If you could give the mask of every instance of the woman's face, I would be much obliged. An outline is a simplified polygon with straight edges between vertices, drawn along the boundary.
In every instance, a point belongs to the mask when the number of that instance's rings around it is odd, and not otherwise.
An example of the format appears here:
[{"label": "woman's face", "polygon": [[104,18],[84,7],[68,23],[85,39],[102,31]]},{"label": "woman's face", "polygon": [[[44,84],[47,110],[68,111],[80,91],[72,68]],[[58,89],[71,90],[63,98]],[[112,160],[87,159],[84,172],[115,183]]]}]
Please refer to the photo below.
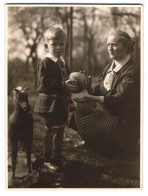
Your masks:
[{"label": "woman's face", "polygon": [[107,42],[108,50],[109,54],[111,59],[118,61],[120,61],[124,59],[127,55],[128,54],[127,52],[127,48],[120,42],[118,37],[114,35],[110,35],[108,38]]}]

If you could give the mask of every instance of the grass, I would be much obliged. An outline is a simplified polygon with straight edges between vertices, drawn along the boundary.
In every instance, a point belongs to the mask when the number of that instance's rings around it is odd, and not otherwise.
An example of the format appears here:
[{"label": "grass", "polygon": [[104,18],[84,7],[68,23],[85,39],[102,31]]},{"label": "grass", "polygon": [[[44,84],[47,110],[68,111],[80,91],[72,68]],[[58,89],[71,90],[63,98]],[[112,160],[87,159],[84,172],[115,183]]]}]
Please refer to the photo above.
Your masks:
[{"label": "grass", "polygon": [[[44,175],[42,175],[42,182],[34,187],[39,188],[43,188],[41,187],[47,188],[51,187],[74,188],[140,188],[140,165],[139,154],[134,154],[133,152],[126,154],[121,154],[118,156],[110,157],[106,157],[99,154],[94,151],[89,147],[84,145],[85,146],[78,146],[81,144],[82,140],[78,133],[76,131],[66,127],[65,129],[63,145],[63,155],[66,157],[67,161],[66,167],[64,168],[63,172],[59,173],[57,177],[58,184],[57,186],[57,182],[51,184],[47,183],[47,180],[44,180]],[[31,112],[33,114],[34,124],[34,134],[33,139],[32,152],[36,158],[40,157],[43,153],[43,149],[42,144],[44,127],[41,119],[39,115],[33,112],[34,107],[37,94],[35,90],[29,90],[29,101],[32,107]],[[8,96],[8,114],[10,114],[13,110],[12,96]]]}]

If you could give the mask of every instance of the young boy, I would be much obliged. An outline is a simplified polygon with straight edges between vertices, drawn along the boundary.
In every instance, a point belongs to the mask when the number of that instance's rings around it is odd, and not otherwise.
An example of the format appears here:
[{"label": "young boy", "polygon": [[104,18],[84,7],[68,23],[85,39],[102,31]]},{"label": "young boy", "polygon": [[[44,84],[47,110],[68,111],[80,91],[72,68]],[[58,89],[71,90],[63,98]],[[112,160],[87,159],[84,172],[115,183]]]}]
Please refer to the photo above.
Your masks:
[{"label": "young boy", "polygon": [[38,112],[44,120],[45,129],[44,142],[44,165],[50,169],[56,169],[60,166],[62,166],[62,152],[63,134],[65,125],[67,120],[68,112],[69,97],[69,92],[74,91],[77,87],[70,85],[69,80],[68,82],[69,69],[66,65],[62,56],[64,53],[66,45],[66,37],[65,33],[62,28],[58,26],[54,26],[46,31],[45,36],[45,42],[44,46],[47,51],[46,55],[43,59],[38,67],[37,74],[38,72],[37,90],[39,93],[36,103],[35,108],[35,112]]}]

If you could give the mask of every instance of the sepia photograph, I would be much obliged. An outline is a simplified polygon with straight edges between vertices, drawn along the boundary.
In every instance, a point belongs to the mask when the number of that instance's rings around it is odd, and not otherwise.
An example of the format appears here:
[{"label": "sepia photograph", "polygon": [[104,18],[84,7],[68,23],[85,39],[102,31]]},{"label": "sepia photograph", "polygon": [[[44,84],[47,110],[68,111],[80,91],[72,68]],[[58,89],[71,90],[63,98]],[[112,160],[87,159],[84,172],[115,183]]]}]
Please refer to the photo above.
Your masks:
[{"label": "sepia photograph", "polygon": [[6,182],[8,190],[43,189],[56,189],[60,188],[67,189],[71,188],[76,189],[85,188],[92,189],[113,189],[128,188],[141,190],[142,186],[142,100],[143,44],[143,6],[139,4],[45,4],[5,4],[6,56],[7,98],[7,131],[5,140],[6,144]]}]

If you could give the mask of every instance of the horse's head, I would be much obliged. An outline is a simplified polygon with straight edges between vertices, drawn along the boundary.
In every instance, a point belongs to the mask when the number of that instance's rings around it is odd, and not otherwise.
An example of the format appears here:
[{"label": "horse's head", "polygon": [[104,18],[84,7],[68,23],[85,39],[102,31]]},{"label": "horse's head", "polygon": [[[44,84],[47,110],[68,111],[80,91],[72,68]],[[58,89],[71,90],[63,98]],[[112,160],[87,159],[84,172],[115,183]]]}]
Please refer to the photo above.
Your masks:
[{"label": "horse's head", "polygon": [[21,87],[14,88],[14,97],[13,102],[14,100],[14,105],[17,107],[21,107],[25,113],[26,112],[29,111],[31,109],[30,105],[28,101],[28,95],[26,91],[29,89],[28,87],[24,88],[20,86]]}]

